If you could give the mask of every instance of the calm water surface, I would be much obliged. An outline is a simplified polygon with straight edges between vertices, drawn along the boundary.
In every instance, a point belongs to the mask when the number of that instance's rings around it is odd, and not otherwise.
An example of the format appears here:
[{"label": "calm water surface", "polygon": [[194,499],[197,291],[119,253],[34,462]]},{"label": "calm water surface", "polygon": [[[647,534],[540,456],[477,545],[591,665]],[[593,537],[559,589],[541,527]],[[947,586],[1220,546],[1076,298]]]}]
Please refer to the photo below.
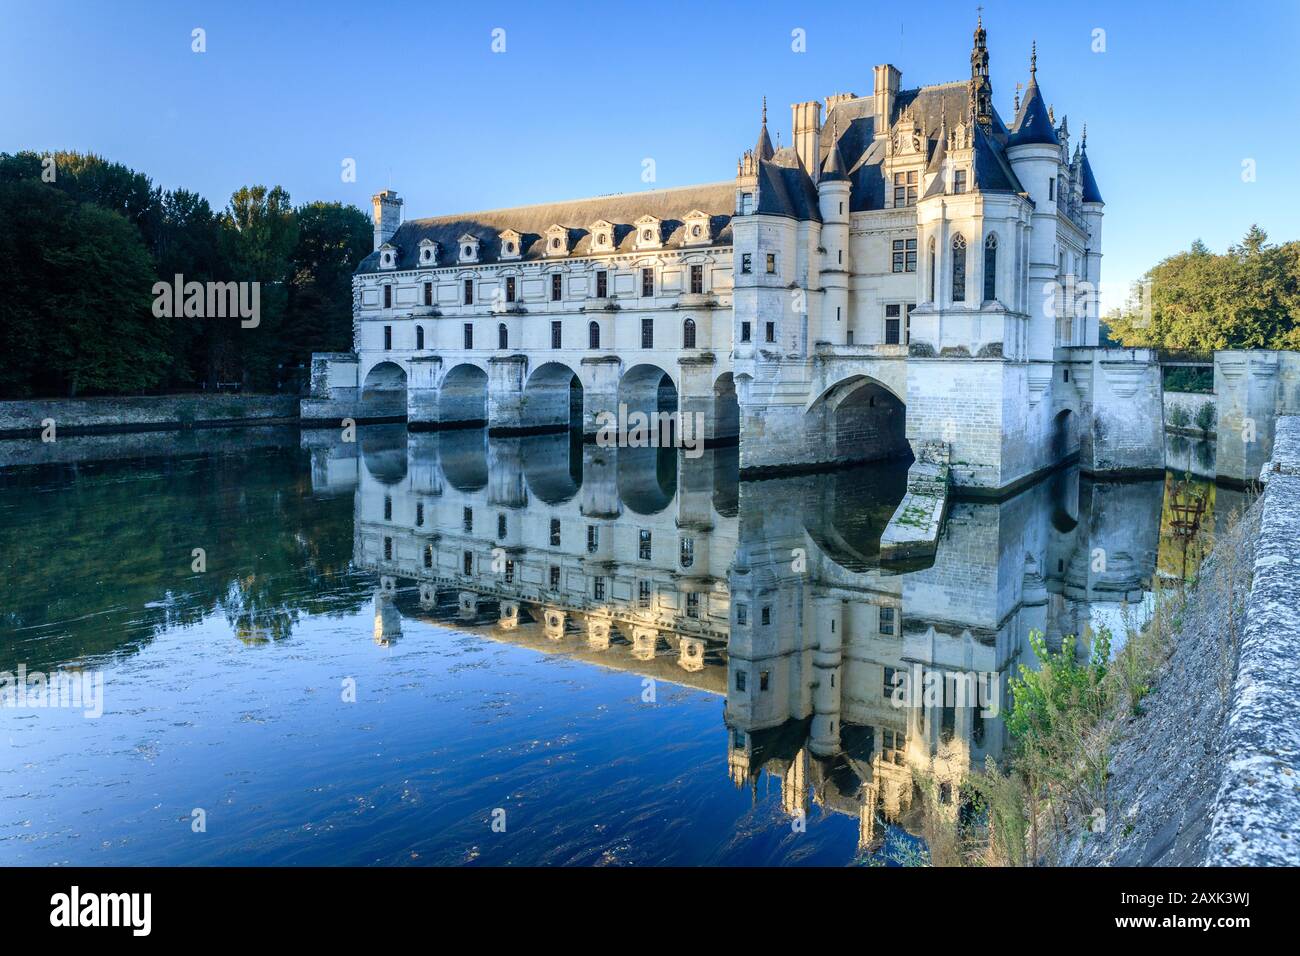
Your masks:
[{"label": "calm water surface", "polygon": [[[105,713],[94,720],[71,708],[0,707],[0,864],[842,864],[891,861],[915,846],[913,771],[951,786],[1009,745],[1001,719],[979,706],[893,707],[887,689],[894,672],[991,675],[1001,683],[1025,659],[1027,631],[1039,627],[1053,640],[1139,614],[1157,578],[1184,575],[1226,505],[1224,490],[1189,478],[1102,484],[1065,469],[1004,501],[956,501],[932,565],[882,570],[877,559],[879,534],[903,491],[905,463],[778,480],[738,482],[734,448],[691,459],[664,450],[601,450],[562,435],[491,439],[480,430],[408,435],[399,427],[371,427],[346,444],[333,432],[250,430],[195,439],[158,435],[147,457],[98,438],[62,463],[0,469],[0,671],[102,673]],[[1193,539],[1172,529],[1171,515],[1192,491],[1209,497]]]}]

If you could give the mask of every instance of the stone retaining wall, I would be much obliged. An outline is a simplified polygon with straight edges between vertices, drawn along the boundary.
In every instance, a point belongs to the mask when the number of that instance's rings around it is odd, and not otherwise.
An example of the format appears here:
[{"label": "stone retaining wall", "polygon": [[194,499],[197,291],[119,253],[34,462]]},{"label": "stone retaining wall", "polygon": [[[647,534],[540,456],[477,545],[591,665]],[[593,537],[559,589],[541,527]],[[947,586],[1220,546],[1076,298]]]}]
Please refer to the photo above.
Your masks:
[{"label": "stone retaining wall", "polygon": [[48,419],[54,420],[56,437],[64,435],[144,431],[196,426],[229,425],[252,421],[262,424],[272,420],[296,420],[298,416],[298,397],[293,395],[199,394],[111,397],[79,399],[38,399],[0,402],[0,438],[40,437]]},{"label": "stone retaining wall", "polygon": [[1259,866],[1300,866],[1300,841],[1295,836],[1300,817],[1300,416],[1278,418],[1272,458],[1260,478],[1267,481],[1254,556],[1254,569],[1231,704],[1226,723],[1222,748],[1223,768],[1213,814],[1206,861],[1210,865]]}]

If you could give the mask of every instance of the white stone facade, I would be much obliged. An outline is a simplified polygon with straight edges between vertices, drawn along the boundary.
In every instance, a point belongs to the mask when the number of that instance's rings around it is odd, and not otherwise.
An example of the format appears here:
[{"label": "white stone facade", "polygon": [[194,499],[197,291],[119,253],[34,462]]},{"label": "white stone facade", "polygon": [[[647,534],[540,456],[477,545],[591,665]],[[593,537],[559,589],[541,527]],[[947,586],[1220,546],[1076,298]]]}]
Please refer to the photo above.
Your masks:
[{"label": "white stone facade", "polygon": [[[412,427],[482,422],[498,432],[563,427],[579,417],[588,435],[617,407],[704,413],[709,441],[739,439],[742,473],[905,455],[908,443],[942,441],[950,447],[954,484],[1003,491],[1081,451],[1123,469],[1127,454],[1112,454],[1096,424],[1108,415],[1160,421],[1158,369],[1146,353],[1099,354],[1097,310],[1062,307],[1100,282],[1103,205],[1082,139],[1072,152],[1068,122],[1052,115],[1036,82],[1036,63],[1010,126],[993,109],[983,26],[975,31],[969,81],[904,90],[892,64],[875,67],[872,96],[840,95],[793,105],[794,146],[773,150],[765,117],[756,146],[741,157],[734,182],[401,222],[401,200],[389,190],[375,196],[376,248],[355,277],[355,366],[345,357],[320,357],[303,418],[332,419],[352,400],[363,418],[390,415],[395,395]],[[1109,388],[1088,389],[1123,363],[1143,387],[1124,409],[1111,408]],[[1134,467],[1162,464],[1163,442]]]}]

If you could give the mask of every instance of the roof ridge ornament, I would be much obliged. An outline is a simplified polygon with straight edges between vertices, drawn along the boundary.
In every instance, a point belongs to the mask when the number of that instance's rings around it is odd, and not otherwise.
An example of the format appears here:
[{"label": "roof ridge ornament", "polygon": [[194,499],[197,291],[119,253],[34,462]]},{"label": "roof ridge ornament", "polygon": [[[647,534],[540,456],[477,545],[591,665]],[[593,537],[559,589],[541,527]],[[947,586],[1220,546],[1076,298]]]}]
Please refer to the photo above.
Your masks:
[{"label": "roof ridge ornament", "polygon": [[1033,39],[1031,46],[1031,60],[1030,69],[1031,81],[1036,80],[1036,63],[1037,59],[1036,46],[1036,39]]}]

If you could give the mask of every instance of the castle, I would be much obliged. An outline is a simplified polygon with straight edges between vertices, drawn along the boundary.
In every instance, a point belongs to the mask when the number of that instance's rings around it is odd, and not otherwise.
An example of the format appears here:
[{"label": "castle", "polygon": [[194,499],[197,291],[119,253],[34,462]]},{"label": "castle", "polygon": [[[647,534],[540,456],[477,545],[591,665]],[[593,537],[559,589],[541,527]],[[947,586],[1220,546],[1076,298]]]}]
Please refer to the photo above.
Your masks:
[{"label": "castle", "polygon": [[951,463],[950,481],[982,493],[1003,494],[1076,456],[1089,472],[1148,471],[1164,467],[1159,366],[1145,350],[1099,349],[1096,307],[1075,308],[1075,289],[1098,286],[1104,204],[1082,135],[1072,144],[1067,118],[1058,120],[1037,80],[1036,51],[1009,125],[995,108],[983,22],[974,31],[968,80],[905,90],[895,65],[875,66],[872,95],[840,94],[792,105],[792,146],[773,148],[765,109],[757,138],[727,182],[402,222],[402,199],[389,189],[374,196],[374,248],[354,277],[354,352],[315,355],[304,421],[405,419],[411,429],[480,424],[499,434],[577,426],[594,436],[602,415],[619,409],[700,414],[707,443],[738,442],[741,474],[904,456],[924,443],[941,443]]}]

